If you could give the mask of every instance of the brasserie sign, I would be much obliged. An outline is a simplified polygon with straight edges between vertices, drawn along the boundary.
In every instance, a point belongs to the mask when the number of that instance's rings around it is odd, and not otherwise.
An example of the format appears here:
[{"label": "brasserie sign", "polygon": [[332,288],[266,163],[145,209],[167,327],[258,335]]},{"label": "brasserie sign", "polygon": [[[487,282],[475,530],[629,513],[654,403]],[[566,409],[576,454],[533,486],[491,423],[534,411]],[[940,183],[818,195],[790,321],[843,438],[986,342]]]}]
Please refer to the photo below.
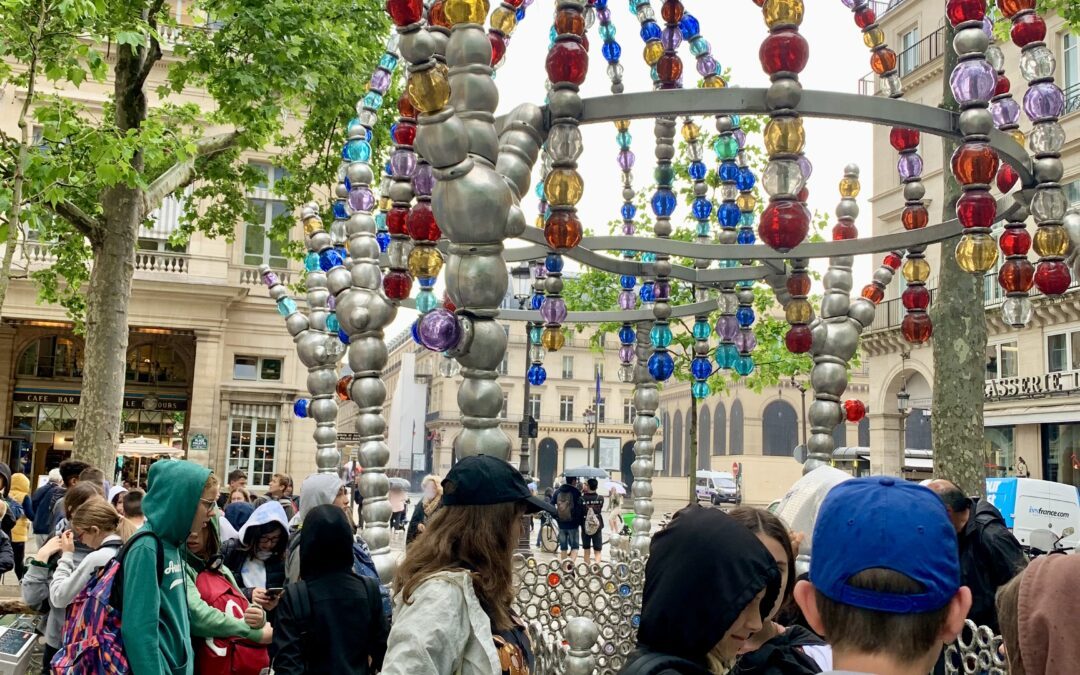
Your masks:
[{"label": "brasserie sign", "polygon": [[1038,376],[1034,376],[989,380],[985,382],[984,396],[986,400],[997,400],[1017,398],[1033,398],[1054,395],[1060,395],[1080,391],[1080,372],[1072,372],[1066,373],[1056,372]]}]

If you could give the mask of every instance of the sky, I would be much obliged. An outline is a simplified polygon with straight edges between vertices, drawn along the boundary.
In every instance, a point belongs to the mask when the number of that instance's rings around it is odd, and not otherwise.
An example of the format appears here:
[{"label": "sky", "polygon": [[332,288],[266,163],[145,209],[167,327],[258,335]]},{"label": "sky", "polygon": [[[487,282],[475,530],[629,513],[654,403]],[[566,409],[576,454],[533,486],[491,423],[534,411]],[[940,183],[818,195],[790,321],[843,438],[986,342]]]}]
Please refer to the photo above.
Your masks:
[{"label": "sky", "polygon": [[[856,93],[859,80],[870,71],[868,51],[848,9],[838,0],[808,3],[801,32],[810,44],[810,60],[800,77],[804,89]],[[857,224],[863,237],[870,234],[871,156],[871,127],[865,124],[807,118],[804,123],[807,138],[805,152],[815,167],[808,183],[810,208],[832,216],[839,198],[837,187],[847,163],[856,163],[862,170],[861,214]],[[685,11],[696,16],[718,62],[731,71],[733,84],[745,87],[766,87],[770,84],[758,61],[758,48],[768,33],[760,9],[750,0],[683,0]],[[504,114],[523,102],[544,102],[545,62],[554,3],[536,0],[513,33],[504,62],[496,76],[500,98],[497,114]],[[579,215],[586,228],[604,234],[608,221],[617,217],[622,203],[614,126],[609,123],[582,127],[585,149],[577,168],[585,183],[585,196],[578,205]],[[651,91],[650,72],[643,59],[638,20],[629,10],[625,0],[608,1],[622,53],[625,93]],[[632,123],[635,189],[649,189],[654,164],[652,123],[644,120]],[[595,24],[590,31],[590,67],[581,91],[582,97],[610,95],[610,83],[600,49],[603,44]],[[872,260],[858,259],[854,269],[854,293],[870,280]],[[385,334],[389,337],[407,329],[417,314],[403,307]],[[697,80],[694,59],[684,41],[680,49],[688,84]],[[531,191],[521,202],[530,228],[537,213],[537,199]],[[695,120],[708,132],[715,133],[714,117]],[[717,165],[714,153],[709,148],[705,160],[710,167]],[[681,202],[674,217],[687,216],[689,209]],[[662,0],[653,0],[658,22]],[[532,182],[539,180],[539,161]],[[826,262],[813,266],[824,271]],[[760,145],[760,138],[749,140]]]}]

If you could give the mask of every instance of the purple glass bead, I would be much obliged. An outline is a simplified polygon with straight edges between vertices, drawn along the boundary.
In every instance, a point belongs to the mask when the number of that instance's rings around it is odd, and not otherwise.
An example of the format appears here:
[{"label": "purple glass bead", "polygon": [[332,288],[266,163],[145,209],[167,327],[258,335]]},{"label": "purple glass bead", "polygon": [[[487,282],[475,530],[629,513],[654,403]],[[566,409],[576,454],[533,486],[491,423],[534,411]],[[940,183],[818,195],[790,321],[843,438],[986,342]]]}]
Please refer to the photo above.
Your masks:
[{"label": "purple glass bead", "polygon": [[716,72],[717,63],[714,57],[710,54],[706,54],[696,60],[696,67],[698,74],[704,77],[715,74]]},{"label": "purple glass bead", "polygon": [[267,270],[262,276],[262,281],[267,287],[271,287],[279,283],[279,280],[276,274],[272,271]]},{"label": "purple glass bead", "polygon": [[336,296],[330,294],[327,298],[327,309],[330,311],[336,311]]},{"label": "purple glass bead", "polygon": [[731,341],[739,331],[739,325],[735,315],[723,315],[717,320],[716,331],[722,340],[727,341]]},{"label": "purple glass bead", "polygon": [[596,9],[597,17],[601,24],[610,23],[611,19],[610,8],[604,7],[597,10]]},{"label": "purple glass bead", "polygon": [[413,175],[412,183],[414,194],[418,196],[431,196],[435,182],[431,166],[425,162],[419,163]]},{"label": "purple glass bead", "polygon": [[987,15],[984,15],[982,25],[983,30],[986,35],[993,40],[993,29],[994,25],[988,13]]},{"label": "purple glass bead", "polygon": [[897,165],[898,172],[902,180],[909,180],[921,176],[924,167],[924,163],[918,153],[907,153],[900,156]]},{"label": "purple glass bead", "polygon": [[752,331],[743,331],[741,330],[734,336],[733,341],[737,349],[742,353],[748,353],[753,351],[757,345],[756,337]]},{"label": "purple glass bead", "polygon": [[996,76],[993,69],[986,60],[982,59],[960,62],[950,75],[950,86],[953,94],[959,104],[963,104],[981,101],[988,101],[994,94],[996,82]]},{"label": "purple glass bead", "polygon": [[375,70],[370,80],[370,88],[375,91],[381,94],[385,94],[390,85],[391,77],[390,73],[380,68]]},{"label": "purple glass bead", "polygon": [[554,297],[546,297],[540,309],[540,314],[546,323],[560,324],[564,322],[567,316],[567,308],[565,302],[562,298]]},{"label": "purple glass bead", "polygon": [[390,161],[392,175],[396,178],[411,178],[415,172],[417,161],[416,153],[410,149],[398,148],[392,155]]},{"label": "purple glass bead", "polygon": [[804,180],[808,180],[811,175],[813,170],[813,166],[809,159],[804,154],[798,158],[797,163],[800,170],[803,176]]},{"label": "purple glass bead", "polygon": [[622,150],[618,153],[617,160],[620,170],[627,171],[631,170],[635,162],[635,154],[629,150]]},{"label": "purple glass bead", "polygon": [[635,348],[631,345],[625,345],[620,347],[619,354],[620,361],[625,364],[633,361],[635,356]]},{"label": "purple glass bead", "polygon": [[1035,121],[1060,117],[1064,111],[1065,99],[1063,92],[1054,82],[1043,82],[1031,86],[1024,95],[1023,106],[1025,112],[1030,120]]},{"label": "purple glass bead", "polygon": [[356,186],[349,192],[348,199],[349,206],[355,211],[369,211],[375,206],[375,199],[369,187],[365,186]]},{"label": "purple glass bead", "polygon": [[634,235],[636,231],[636,227],[633,221],[624,221],[622,225],[622,234],[629,236]]},{"label": "purple glass bead", "polygon": [[670,299],[670,282],[666,280],[658,281],[654,284],[655,295],[655,301],[666,301]]},{"label": "purple glass bead", "polygon": [[746,144],[746,133],[741,129],[737,129],[733,132],[733,136],[738,144],[739,149],[743,149]]},{"label": "purple glass bead", "polygon": [[682,40],[681,33],[677,26],[669,26],[664,28],[661,34],[661,43],[666,51],[676,51],[681,44]]},{"label": "purple glass bead", "polygon": [[430,350],[442,352],[457,345],[460,338],[460,329],[454,314],[443,308],[436,308],[421,317],[418,330],[421,343]]},{"label": "purple glass bead", "polygon": [[635,309],[637,300],[636,294],[632,291],[628,290],[620,291],[619,300],[619,304],[620,308],[627,311]]},{"label": "purple glass bead", "polygon": [[1018,122],[1020,115],[1020,105],[1012,98],[1004,98],[990,103],[990,109],[995,125],[1000,128],[1006,125],[1012,125]]}]

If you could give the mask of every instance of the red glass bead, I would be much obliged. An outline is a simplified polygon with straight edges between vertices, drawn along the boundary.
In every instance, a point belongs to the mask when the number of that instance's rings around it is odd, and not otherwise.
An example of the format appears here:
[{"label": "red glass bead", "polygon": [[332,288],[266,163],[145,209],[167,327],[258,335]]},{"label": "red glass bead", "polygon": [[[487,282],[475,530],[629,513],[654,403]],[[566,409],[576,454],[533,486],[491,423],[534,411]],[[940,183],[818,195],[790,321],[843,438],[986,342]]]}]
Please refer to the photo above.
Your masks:
[{"label": "red glass bead", "polygon": [[759,50],[759,59],[766,74],[771,75],[778,72],[800,73],[807,64],[809,53],[809,45],[803,36],[795,30],[781,30],[768,36],[763,42]]},{"label": "red glass bead", "polygon": [[415,108],[409,98],[407,93],[402,93],[397,102],[397,107],[400,117],[409,118],[415,118],[417,113]]},{"label": "red glass bead", "polygon": [[1067,264],[1062,261],[1045,261],[1039,263],[1035,272],[1035,285],[1043,294],[1051,296],[1061,295],[1066,291],[1071,283],[1071,275]]},{"label": "red glass bead", "polygon": [[789,352],[796,354],[806,353],[810,350],[812,343],[812,333],[808,325],[801,324],[791,326],[785,335],[785,345]]},{"label": "red glass bead", "polygon": [[790,295],[794,297],[803,297],[809,294],[811,287],[811,281],[809,275],[805,273],[794,273],[786,280],[786,287]]},{"label": "red glass bead", "polygon": [[1035,14],[1027,14],[1014,21],[1010,33],[1013,43],[1022,48],[1025,46],[1034,42],[1040,42],[1044,40],[1046,35],[1046,25],[1043,19]]},{"label": "red glass bead", "polygon": [[956,26],[966,21],[982,21],[986,12],[986,0],[949,0],[946,7],[946,15],[953,26]]},{"label": "red glass bead", "polygon": [[437,2],[433,3],[429,11],[429,22],[434,26],[446,28],[451,28],[450,22],[445,15],[445,0],[438,0]]},{"label": "red glass bead", "polygon": [[684,12],[684,8],[682,4],[679,0],[666,0],[662,6],[661,15],[665,22],[672,24],[676,24],[682,19]]},{"label": "red glass bead", "polygon": [[924,310],[930,305],[930,294],[927,288],[923,285],[912,285],[905,289],[902,295],[902,302],[905,308],[909,310]]},{"label": "red glass bead", "polygon": [[1009,192],[1018,180],[1019,176],[1015,169],[1007,163],[1002,163],[997,173],[996,181],[998,189],[1004,194]]},{"label": "red glass bead", "polygon": [[455,312],[457,308],[456,304],[453,301],[448,294],[445,294],[443,298],[442,304],[444,308],[451,312]]},{"label": "red glass bead", "polygon": [[1027,292],[1033,287],[1035,270],[1033,264],[1026,259],[1020,258],[1005,261],[998,273],[998,282],[1000,287],[1007,292]]},{"label": "red glass bead", "polygon": [[557,250],[567,250],[575,247],[580,243],[582,236],[582,224],[574,211],[558,210],[552,212],[545,225],[544,229],[545,239],[551,247]]},{"label": "red glass bead", "polygon": [[489,32],[488,37],[492,52],[490,63],[492,67],[498,64],[504,57],[507,46],[505,38],[501,35],[495,32]]},{"label": "red glass bead", "polygon": [[902,213],[901,220],[903,225],[906,230],[922,229],[929,223],[929,217],[926,207],[921,205],[913,205],[905,207]]},{"label": "red glass bead", "polygon": [[442,236],[434,216],[430,203],[426,201],[418,201],[409,212],[406,225],[409,236],[418,241],[436,241]]},{"label": "red glass bead", "polygon": [[411,210],[407,207],[393,206],[387,214],[387,226],[388,230],[391,235],[403,235],[407,234],[407,219]]},{"label": "red glass bead", "polygon": [[771,201],[761,216],[758,229],[759,236],[762,241],[777,251],[786,252],[803,242],[809,230],[809,216],[807,211],[800,202],[788,200]]},{"label": "red glass bead", "polygon": [[762,7],[764,3],[765,0],[753,0],[754,4],[758,6],[758,7]]},{"label": "red glass bead", "polygon": [[854,17],[855,23],[860,29],[864,29],[877,22],[876,13],[868,7],[865,7],[855,13]]},{"label": "red glass bead", "polygon": [[951,159],[951,167],[954,175],[962,185],[980,184],[990,184],[995,177],[999,164],[999,159],[997,153],[988,143],[966,143],[960,146],[954,153]]},{"label": "red glass bead", "polygon": [[797,196],[798,201],[805,204],[807,202],[809,195],[808,187],[804,186],[800,191]]},{"label": "red glass bead", "polygon": [[999,247],[1002,253],[1007,256],[1017,256],[1026,255],[1030,249],[1032,241],[1031,236],[1025,227],[1007,227],[999,239]]},{"label": "red glass bead", "polygon": [[917,148],[920,142],[920,132],[913,129],[898,127],[893,127],[890,132],[890,144],[898,151],[910,150]]},{"label": "red glass bead", "polygon": [[989,191],[983,190],[974,190],[963,193],[956,204],[956,212],[961,225],[966,228],[978,227],[983,228],[988,228],[993,224],[996,213],[996,201]]},{"label": "red glass bead", "polygon": [[837,222],[834,226],[832,232],[832,237],[834,241],[854,239],[858,237],[858,230],[854,223],[851,219],[844,219]]},{"label": "red glass bead", "polygon": [[412,146],[415,139],[417,128],[414,123],[401,121],[396,124],[393,134],[393,139],[396,144]]},{"label": "red glass bead", "polygon": [[891,71],[895,70],[897,63],[897,56],[894,50],[887,47],[882,47],[877,49],[872,53],[870,63],[875,74],[879,75],[883,75]]},{"label": "red glass bead", "polygon": [[420,21],[423,15],[423,4],[422,0],[387,0],[386,5],[386,9],[392,20],[396,26],[406,26]]},{"label": "red glass bead", "polygon": [[845,401],[843,405],[847,421],[854,423],[860,422],[865,417],[866,411],[865,403],[855,399],[850,399]]},{"label": "red glass bead", "polygon": [[345,375],[344,377],[340,378],[336,386],[336,392],[339,399],[343,401],[349,399],[349,387],[353,379],[353,375]]},{"label": "red glass bead", "polygon": [[995,96],[1002,95],[1010,92],[1011,86],[1010,80],[1004,75],[998,73],[995,83]]},{"label": "red glass bead", "polygon": [[590,46],[588,35],[582,35],[581,38],[581,42],[583,49],[588,53]]},{"label": "red glass bead", "polygon": [[932,335],[933,331],[933,326],[929,315],[924,312],[908,313],[901,322],[901,332],[906,341],[912,344],[922,344],[928,341]]},{"label": "red glass bead", "polygon": [[503,0],[504,3],[510,7],[515,9],[519,7],[523,4],[524,0]]},{"label": "red glass bead", "polygon": [[883,264],[891,269],[895,272],[899,269],[902,263],[902,257],[895,253],[888,253],[883,260]]},{"label": "red glass bead", "polygon": [[884,289],[872,283],[865,285],[861,292],[862,297],[869,300],[875,304],[879,304],[884,298]]},{"label": "red glass bead", "polygon": [[581,36],[585,35],[585,20],[583,14],[576,9],[570,8],[564,8],[556,12],[554,23],[557,34],[571,34]]},{"label": "red glass bead", "polygon": [[997,0],[997,6],[1006,18],[1011,18],[1016,14],[1022,11],[1035,8],[1035,0]]},{"label": "red glass bead", "polygon": [[412,284],[412,278],[405,271],[390,271],[383,277],[383,285],[384,291],[387,297],[392,300],[402,300],[408,297],[410,293]]},{"label": "red glass bead", "polygon": [[662,81],[673,82],[677,80],[682,76],[683,68],[683,64],[681,58],[676,54],[671,54],[665,53],[660,59],[656,66],[657,70],[657,74]]},{"label": "red glass bead", "polygon": [[588,53],[582,45],[572,40],[558,41],[549,51],[546,60],[546,71],[551,82],[555,84],[564,82],[579,85],[583,83],[588,69]]}]

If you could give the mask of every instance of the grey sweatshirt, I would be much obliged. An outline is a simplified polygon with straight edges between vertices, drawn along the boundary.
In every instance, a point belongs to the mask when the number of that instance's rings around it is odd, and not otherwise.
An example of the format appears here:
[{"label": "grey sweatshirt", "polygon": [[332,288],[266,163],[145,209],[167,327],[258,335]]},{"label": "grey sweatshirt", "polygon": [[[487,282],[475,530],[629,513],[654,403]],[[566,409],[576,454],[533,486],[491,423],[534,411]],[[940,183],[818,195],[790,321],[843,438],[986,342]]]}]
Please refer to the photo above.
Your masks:
[{"label": "grey sweatshirt", "polygon": [[300,497],[300,510],[290,523],[290,541],[286,561],[286,575],[289,582],[294,583],[299,580],[299,539],[301,532],[303,520],[310,511],[317,506],[333,503],[343,483],[337,474],[323,473],[316,473],[308,476],[302,483]]},{"label": "grey sweatshirt", "polygon": [[116,535],[109,535],[102,543],[101,547],[86,555],[80,563],[75,563],[73,553],[63,552],[49,584],[50,605],[55,608],[65,609],[85,587],[90,577],[116,555],[119,549],[115,544],[121,544],[121,538]]},{"label": "grey sweatshirt", "polygon": [[[50,582],[54,572],[46,567],[31,563],[21,582],[21,593],[23,601],[30,606],[37,606],[50,600]],[[45,631],[46,644],[55,649],[59,649],[61,645],[63,626],[65,619],[66,607],[57,607],[50,604]],[[71,560],[73,565],[77,565],[92,551],[78,542]]]}]

